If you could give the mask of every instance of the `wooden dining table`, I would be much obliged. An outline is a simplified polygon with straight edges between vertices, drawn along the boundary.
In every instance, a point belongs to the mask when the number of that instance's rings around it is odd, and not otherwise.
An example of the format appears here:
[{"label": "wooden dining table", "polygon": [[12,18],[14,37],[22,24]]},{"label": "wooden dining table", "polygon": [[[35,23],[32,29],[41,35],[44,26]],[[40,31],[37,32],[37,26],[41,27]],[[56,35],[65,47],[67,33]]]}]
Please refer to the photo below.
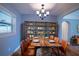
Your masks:
[{"label": "wooden dining table", "polygon": [[48,41],[51,39],[42,38],[38,38],[39,42],[33,42],[33,40],[31,41],[29,46],[28,47],[29,49],[33,49],[37,50],[39,48],[43,48],[44,47],[53,49],[51,48],[57,48],[57,55],[59,56],[60,55],[59,52],[59,47],[61,47],[61,43],[51,42]]},{"label": "wooden dining table", "polygon": [[49,41],[50,39],[41,38],[37,39],[40,41],[38,42],[33,42],[32,40],[28,48],[32,48],[41,47],[60,47],[62,45],[60,43],[50,42]]}]

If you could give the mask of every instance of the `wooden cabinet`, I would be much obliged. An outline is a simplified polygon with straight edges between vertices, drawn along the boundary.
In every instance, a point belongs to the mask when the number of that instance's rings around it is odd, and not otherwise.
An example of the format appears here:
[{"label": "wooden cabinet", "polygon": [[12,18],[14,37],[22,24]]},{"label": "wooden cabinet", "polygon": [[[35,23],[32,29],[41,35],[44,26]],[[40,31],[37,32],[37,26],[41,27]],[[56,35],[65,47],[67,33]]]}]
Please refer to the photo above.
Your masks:
[{"label": "wooden cabinet", "polygon": [[58,27],[56,23],[52,22],[43,22],[29,21],[25,21],[21,26],[21,30],[22,34],[21,32],[21,38],[24,39],[28,36],[26,35],[29,34],[31,39],[32,37],[36,36],[42,36],[47,37],[51,35],[56,36],[57,36],[58,33],[57,32]]}]

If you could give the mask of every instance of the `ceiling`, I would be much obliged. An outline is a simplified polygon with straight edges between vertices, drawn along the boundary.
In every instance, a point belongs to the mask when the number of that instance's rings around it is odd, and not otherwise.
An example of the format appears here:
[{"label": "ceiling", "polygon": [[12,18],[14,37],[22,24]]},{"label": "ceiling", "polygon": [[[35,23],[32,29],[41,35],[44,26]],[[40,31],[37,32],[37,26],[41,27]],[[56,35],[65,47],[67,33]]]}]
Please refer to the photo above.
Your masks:
[{"label": "ceiling", "polygon": [[69,14],[63,17],[63,19],[78,19],[79,21],[79,10],[76,10],[76,11]]},{"label": "ceiling", "polygon": [[[79,8],[79,4],[77,3],[55,3],[57,4],[53,3],[55,4],[51,3],[47,4],[50,5],[46,7],[51,7],[46,10],[49,10],[51,15],[56,15],[57,16],[66,12],[70,12],[71,11]],[[36,7],[37,8],[39,7],[40,8],[38,5],[37,7],[37,3],[31,3],[33,4],[29,3],[9,3],[10,6],[14,8],[22,14],[35,14],[35,11],[38,10],[38,9],[33,8],[34,4]],[[39,5],[41,5],[40,3]],[[46,5],[46,4],[45,3],[45,5]]]}]

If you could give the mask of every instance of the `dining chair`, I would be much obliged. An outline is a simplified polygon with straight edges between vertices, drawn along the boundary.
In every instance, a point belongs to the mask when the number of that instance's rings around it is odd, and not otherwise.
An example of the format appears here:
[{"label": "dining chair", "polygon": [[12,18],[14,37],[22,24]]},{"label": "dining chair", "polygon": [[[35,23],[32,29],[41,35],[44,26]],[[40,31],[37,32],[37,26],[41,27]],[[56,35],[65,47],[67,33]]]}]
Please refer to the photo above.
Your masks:
[{"label": "dining chair", "polygon": [[54,37],[54,40],[57,45],[59,42],[59,38],[58,37]]},{"label": "dining chair", "polygon": [[52,51],[55,55],[59,55],[59,45],[58,47],[59,42],[59,38],[58,37],[54,37],[54,39],[55,43],[53,43],[57,46],[52,47]]},{"label": "dining chair", "polygon": [[77,37],[77,44],[79,44],[79,37]]},{"label": "dining chair", "polygon": [[29,49],[28,46],[30,45],[30,41],[22,40],[21,45],[21,55],[24,56],[34,56],[35,54],[35,49]]},{"label": "dining chair", "polygon": [[61,42],[61,48],[60,46],[61,55],[66,55],[68,45],[67,41],[62,39]]},{"label": "dining chair", "polygon": [[27,43],[26,45],[25,40],[22,40],[21,45],[21,54],[22,56],[27,55],[27,50],[26,52],[27,48]]},{"label": "dining chair", "polygon": [[52,40],[54,39],[54,36],[50,35],[52,36],[49,36],[49,39]]}]

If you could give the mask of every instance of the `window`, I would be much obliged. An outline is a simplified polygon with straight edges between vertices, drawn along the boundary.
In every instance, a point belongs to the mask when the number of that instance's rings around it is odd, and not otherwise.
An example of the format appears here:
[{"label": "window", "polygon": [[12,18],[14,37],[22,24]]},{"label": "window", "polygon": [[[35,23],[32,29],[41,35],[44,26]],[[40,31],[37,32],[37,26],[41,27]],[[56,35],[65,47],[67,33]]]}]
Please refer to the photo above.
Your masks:
[{"label": "window", "polygon": [[0,33],[7,33],[12,31],[12,17],[0,11]]},{"label": "window", "polygon": [[7,11],[8,10],[0,7],[0,37],[3,33],[3,36],[8,33],[10,34],[11,33],[15,32],[15,28],[16,24],[15,26],[16,22],[15,23],[16,18],[15,17],[11,12]]}]

